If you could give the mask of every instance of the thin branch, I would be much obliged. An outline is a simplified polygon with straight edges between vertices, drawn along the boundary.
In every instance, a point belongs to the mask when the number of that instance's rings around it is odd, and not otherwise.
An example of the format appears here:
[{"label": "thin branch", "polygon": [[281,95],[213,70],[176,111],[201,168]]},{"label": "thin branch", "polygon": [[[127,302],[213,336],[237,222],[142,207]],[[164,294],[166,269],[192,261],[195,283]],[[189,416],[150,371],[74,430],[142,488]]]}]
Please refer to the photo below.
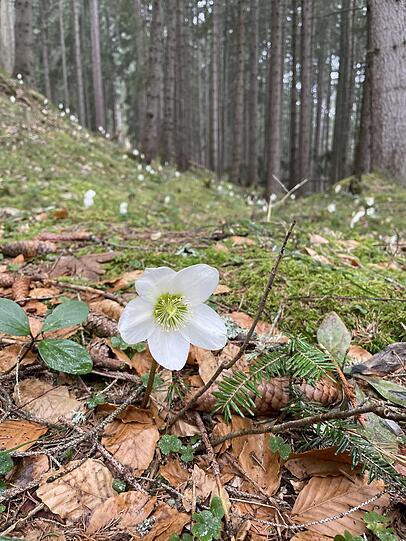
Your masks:
[{"label": "thin branch", "polygon": [[264,310],[268,296],[273,286],[279,265],[283,257],[287,243],[291,235],[296,222],[297,221],[293,221],[286,234],[281,247],[279,251],[278,256],[270,274],[269,279],[258,307],[257,313],[247,334],[244,341],[236,355],[231,360],[222,362],[205,385],[200,388],[177,414],[168,420],[168,426],[171,426],[189,410],[195,406],[198,400],[213,384],[218,378],[222,372],[234,366],[243,355],[248,346],[255,331],[257,325]]}]

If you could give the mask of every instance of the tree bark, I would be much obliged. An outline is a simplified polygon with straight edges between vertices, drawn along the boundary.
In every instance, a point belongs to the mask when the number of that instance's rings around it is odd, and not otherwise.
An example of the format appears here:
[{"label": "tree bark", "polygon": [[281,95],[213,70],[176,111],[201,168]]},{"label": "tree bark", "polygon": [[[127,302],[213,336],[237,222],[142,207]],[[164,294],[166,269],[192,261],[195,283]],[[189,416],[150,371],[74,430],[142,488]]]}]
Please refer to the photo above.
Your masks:
[{"label": "tree bark", "polygon": [[162,154],[161,156],[163,163],[171,161],[174,157],[175,153],[174,148],[174,118],[175,96],[175,58],[176,36],[176,10],[169,9],[167,15],[168,22],[167,27],[166,47],[165,54],[164,89],[164,112],[163,125],[162,148]]},{"label": "tree bark", "polygon": [[291,50],[292,60],[291,67],[292,73],[290,103],[290,155],[289,178],[289,187],[292,188],[297,184],[299,175],[298,164],[298,121],[297,106],[298,96],[297,85],[298,81],[297,58],[298,28],[298,18],[297,16],[298,0],[292,0],[292,52]]},{"label": "tree bark", "polygon": [[34,43],[33,36],[33,23],[32,0],[16,0],[15,5],[15,57],[13,75],[15,77],[20,74],[28,85],[35,85]]},{"label": "tree bark", "polygon": [[0,0],[0,68],[4,70],[7,74],[11,75],[14,64],[14,50],[15,46],[14,39],[14,6],[12,0]]},{"label": "tree bark", "polygon": [[238,0],[238,35],[237,56],[236,75],[234,89],[235,87],[235,109],[234,120],[233,151],[232,156],[231,179],[237,183],[241,183],[242,177],[241,167],[242,163],[243,137],[244,105],[244,55],[245,39],[244,16],[244,0]]},{"label": "tree bark", "polygon": [[83,77],[80,30],[80,5],[79,0],[72,0],[73,8],[74,39],[76,72],[78,111],[79,119],[82,125],[85,125],[86,121],[85,110],[85,101]]},{"label": "tree bark", "polygon": [[311,81],[312,60],[311,51],[311,33],[312,21],[311,17],[313,0],[302,0],[302,18],[301,41],[301,87],[300,96],[301,100],[300,117],[299,144],[299,181],[310,177],[310,158],[311,126],[312,102]]},{"label": "tree bark", "polygon": [[52,100],[52,94],[50,77],[49,62],[49,50],[48,27],[48,10],[49,6],[47,0],[41,0],[39,6],[40,12],[41,28],[42,34],[41,38],[42,54],[42,58],[44,78],[45,96],[50,100]]},{"label": "tree bark", "polygon": [[252,185],[257,184],[258,176],[258,152],[257,148],[258,144],[258,0],[251,0],[251,24],[250,47],[250,81],[249,104],[249,121],[248,164],[248,183]]},{"label": "tree bark", "polygon": [[100,43],[100,35],[99,12],[98,0],[90,0],[90,13],[91,35],[92,61],[92,70],[94,94],[95,112],[96,129],[106,126],[105,116],[104,93],[102,75]]},{"label": "tree bark", "polygon": [[212,46],[212,60],[211,64],[212,70],[212,89],[211,112],[211,167],[218,177],[220,173],[220,92],[221,44],[221,0],[214,0],[213,11]]},{"label": "tree bark", "polygon": [[273,192],[280,192],[280,186],[274,178],[280,179],[281,165],[281,125],[282,103],[282,59],[283,11],[284,8],[282,0],[273,0],[272,4],[271,21],[271,52],[269,70],[269,92],[268,129],[269,137],[268,160],[267,183],[267,192],[268,196]]},{"label": "tree bark", "polygon": [[64,10],[63,0],[59,0],[58,7],[60,38],[61,56],[62,64],[63,86],[63,97],[65,106],[68,106],[70,101],[69,95],[68,80],[67,64],[66,53],[65,38],[64,19],[63,8]]}]

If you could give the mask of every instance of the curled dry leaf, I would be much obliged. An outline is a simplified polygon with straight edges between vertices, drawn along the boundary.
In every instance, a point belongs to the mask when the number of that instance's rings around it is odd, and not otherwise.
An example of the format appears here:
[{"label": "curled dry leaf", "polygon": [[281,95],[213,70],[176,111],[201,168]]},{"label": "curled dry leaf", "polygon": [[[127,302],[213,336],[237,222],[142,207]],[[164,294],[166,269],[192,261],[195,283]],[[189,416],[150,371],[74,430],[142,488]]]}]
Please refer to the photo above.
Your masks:
[{"label": "curled dry leaf", "polygon": [[190,517],[188,514],[180,512],[175,508],[163,503],[159,505],[156,511],[152,516],[154,524],[152,528],[147,534],[142,536],[136,532],[132,540],[153,541],[168,541],[172,534],[176,534],[180,535],[185,525],[190,522]]},{"label": "curled dry leaf", "polygon": [[[16,365],[19,354],[20,355],[23,345],[21,344],[14,344],[4,348],[0,350],[0,373],[6,373],[10,371]],[[36,362],[36,358],[35,354],[30,351],[24,358],[21,362],[21,365],[27,365],[32,364]]]},{"label": "curled dry leaf", "polygon": [[18,462],[10,480],[11,483],[16,486],[25,486],[32,481],[40,479],[49,469],[49,460],[47,455],[38,455],[32,456],[24,457]]},{"label": "curled dry leaf", "polygon": [[[384,482],[376,481],[369,484],[362,478],[358,477],[351,481],[346,476],[329,477],[313,477],[306,485],[299,494],[292,510],[292,517],[295,523],[304,523],[315,521],[347,511],[352,507],[357,506],[378,493],[384,488]],[[312,532],[333,537],[346,530],[353,534],[359,535],[367,531],[363,518],[365,511],[374,510],[378,512],[389,503],[389,497],[385,494],[374,502],[351,514],[330,522],[309,527]]]},{"label": "curled dry leaf", "polygon": [[307,530],[306,531],[300,532],[294,535],[291,539],[291,541],[332,541],[332,538],[327,536],[317,534],[314,532]]},{"label": "curled dry leaf", "polygon": [[125,289],[134,284],[135,281],[143,274],[143,270],[133,270],[135,271],[126,272],[120,277],[114,280],[105,281],[104,283],[108,284],[112,284],[111,292],[117,291],[121,289]]},{"label": "curled dry leaf", "polygon": [[54,522],[48,522],[44,520],[36,519],[32,522],[31,522],[27,528],[27,533],[24,533],[24,541],[66,541],[66,537],[62,530],[57,527]]},{"label": "curled dry leaf", "polygon": [[36,423],[24,420],[6,420],[0,424],[0,448],[8,450],[26,443],[27,444],[19,448],[19,451],[25,451],[32,447],[38,439],[48,431],[48,428]]},{"label": "curled dry leaf", "polygon": [[[193,494],[194,494],[197,501],[201,503],[209,497],[216,488],[216,483],[214,475],[208,473],[195,464],[193,468],[192,474],[190,477],[190,486],[183,492],[184,496],[182,500],[184,509],[189,512],[192,506]],[[194,491],[192,490],[194,485]]]},{"label": "curled dry leaf", "polygon": [[237,246],[250,246],[255,245],[255,241],[247,237],[237,236],[231,236],[230,239],[236,247]]},{"label": "curled dry leaf", "polygon": [[231,288],[226,285],[222,284],[218,284],[218,285],[213,293],[215,295],[221,295],[229,293],[231,290]]},{"label": "curled dry leaf", "polygon": [[373,356],[372,355],[372,354],[360,346],[356,345],[350,345],[350,346],[347,353],[347,359],[353,363],[362,363],[366,361]]},{"label": "curled dry leaf", "polygon": [[[263,336],[272,337],[273,342],[282,344],[289,342],[289,338],[281,334],[279,330],[271,324],[265,321],[259,321],[256,327],[256,334]],[[249,330],[253,322],[253,318],[247,314],[240,312],[233,312],[227,315],[238,325],[243,328]]]},{"label": "curled dry leaf", "polygon": [[62,276],[79,276],[95,282],[100,280],[101,276],[105,273],[102,264],[110,261],[115,258],[116,254],[112,252],[106,252],[108,253],[90,254],[79,257],[76,257],[72,255],[62,256],[53,267],[49,274],[51,278]]},{"label": "curled dry leaf", "polygon": [[171,485],[176,488],[185,483],[190,479],[190,475],[186,468],[182,465],[178,459],[174,458],[169,458],[166,464],[160,466],[159,472]]},{"label": "curled dry leaf", "polygon": [[103,446],[121,463],[129,467],[134,475],[140,475],[147,469],[153,458],[159,437],[158,429],[154,426],[135,423],[124,423],[120,421],[114,421],[106,427],[104,436],[102,440]]},{"label": "curled dry leaf", "polygon": [[[93,459],[89,459],[72,471],[52,482],[41,485],[37,491],[37,495],[48,507],[53,513],[58,514],[61,518],[70,520],[74,522],[79,520],[90,511],[94,510],[109,498],[115,494],[112,485],[113,478],[111,473],[100,461]],[[70,467],[75,463],[70,463]]]},{"label": "curled dry leaf", "polygon": [[68,387],[64,386],[55,387],[47,382],[33,378],[22,380],[19,385],[19,394],[14,390],[14,400],[18,406],[32,414],[37,418],[56,423],[60,418],[71,419],[73,415],[83,407],[81,403],[70,395]]},{"label": "curled dry leaf", "polygon": [[285,467],[298,479],[303,479],[315,476],[325,477],[326,476],[341,476],[346,473],[349,478],[354,475],[355,471],[352,467],[351,457],[345,453],[335,454],[336,448],[328,448],[324,449],[317,449],[297,454],[291,455],[291,458],[285,463]]},{"label": "curled dry leaf", "polygon": [[90,303],[91,310],[95,312],[101,313],[116,321],[118,321],[123,310],[123,308],[120,304],[113,300],[109,299],[103,299],[103,300]]},{"label": "curled dry leaf", "polygon": [[323,255],[319,254],[313,249],[309,247],[305,247],[304,249],[308,255],[312,258],[312,260],[323,265],[331,265],[333,264],[331,260],[327,257]]},{"label": "curled dry leaf", "polygon": [[124,493],[115,495],[109,498],[97,507],[93,512],[86,530],[87,534],[92,534],[108,525],[111,521],[116,520],[119,528],[132,528],[144,521],[150,515],[154,508],[156,501],[156,497],[151,497],[146,493],[138,491],[130,491]]}]

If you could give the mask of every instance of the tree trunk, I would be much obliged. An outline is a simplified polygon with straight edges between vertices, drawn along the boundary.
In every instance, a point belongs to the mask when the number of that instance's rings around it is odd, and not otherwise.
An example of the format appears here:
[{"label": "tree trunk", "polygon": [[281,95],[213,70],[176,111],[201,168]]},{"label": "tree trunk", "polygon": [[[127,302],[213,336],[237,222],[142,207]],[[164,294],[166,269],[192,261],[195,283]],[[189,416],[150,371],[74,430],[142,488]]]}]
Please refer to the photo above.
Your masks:
[{"label": "tree trunk", "polygon": [[311,83],[312,62],[311,49],[311,33],[312,21],[311,17],[312,11],[312,0],[302,0],[302,18],[301,41],[301,88],[300,95],[301,99],[300,118],[299,143],[299,181],[310,177],[310,153],[311,131],[312,98]]},{"label": "tree trunk", "polygon": [[282,0],[273,0],[272,4],[271,21],[271,53],[269,69],[269,105],[268,118],[269,126],[268,130],[269,136],[268,161],[267,182],[267,192],[268,196],[273,192],[280,192],[280,186],[274,177],[280,180],[281,164],[281,125],[282,103],[282,64],[283,60],[282,51],[283,19],[283,12],[284,8]]},{"label": "tree trunk", "polygon": [[289,179],[289,187],[292,188],[297,184],[299,175],[298,166],[298,126],[297,103],[298,99],[297,82],[298,82],[297,57],[298,30],[297,11],[297,0],[292,0],[292,52],[291,50],[292,60],[291,66],[292,72],[290,104],[290,156]]},{"label": "tree trunk", "polygon": [[186,124],[185,97],[185,65],[184,28],[184,0],[176,0],[176,32],[175,67],[176,78],[175,95],[176,110],[175,147],[176,159],[177,167],[181,170],[185,170],[188,166],[188,159],[186,151],[186,132],[187,128]]},{"label": "tree trunk", "polygon": [[313,177],[320,177],[319,162],[321,133],[322,111],[323,97],[324,83],[325,61],[326,35],[326,24],[323,22],[319,31],[319,49],[317,55],[317,100],[314,137],[313,150]]},{"label": "tree trunk", "polygon": [[146,85],[146,105],[141,142],[141,146],[145,156],[145,160],[149,163],[158,155],[158,137],[159,131],[158,122],[160,91],[159,51],[161,38],[161,23],[160,4],[159,0],[154,0],[152,6],[152,17],[150,31],[149,56],[148,65],[148,73]]},{"label": "tree trunk", "polygon": [[68,80],[67,63],[66,55],[65,38],[64,19],[63,10],[64,6],[63,4],[63,0],[59,0],[58,7],[59,22],[60,38],[61,56],[62,64],[63,86],[63,97],[65,106],[68,106],[70,101],[69,96]]},{"label": "tree trunk", "polygon": [[13,71],[14,61],[14,50],[15,46],[14,39],[14,4],[9,0],[0,0],[0,68],[10,75]]},{"label": "tree trunk", "polygon": [[164,87],[164,112],[163,125],[162,152],[161,156],[163,163],[171,161],[174,157],[175,153],[174,148],[174,118],[175,96],[175,57],[176,35],[176,10],[170,9],[166,14],[168,19],[165,56]]},{"label": "tree trunk", "polygon": [[212,49],[212,89],[211,112],[211,167],[219,177],[220,169],[220,82],[221,54],[221,20],[222,16],[221,11],[221,0],[214,0],[213,10]]},{"label": "tree trunk", "polygon": [[236,76],[234,88],[235,88],[235,102],[234,123],[233,150],[232,159],[231,176],[232,182],[241,183],[242,177],[241,165],[242,161],[243,139],[244,102],[244,55],[245,39],[244,16],[244,0],[238,0],[238,36],[237,55]]},{"label": "tree trunk", "polygon": [[102,71],[101,61],[100,42],[99,10],[98,0],[90,0],[90,13],[91,35],[92,61],[92,70],[94,94],[96,130],[100,127],[105,128],[106,123],[105,120],[104,92],[103,88]]},{"label": "tree trunk", "polygon": [[250,48],[250,77],[249,110],[249,115],[248,170],[248,183],[252,185],[257,183],[258,175],[258,152],[257,148],[258,142],[258,0],[251,0],[251,25]]},{"label": "tree trunk", "polygon": [[28,85],[35,85],[34,43],[33,36],[33,23],[32,0],[16,0],[15,5],[15,57],[13,75],[16,77],[19,73]]},{"label": "tree trunk", "polygon": [[352,35],[352,25],[353,17],[351,9],[352,7],[352,0],[344,0],[342,5],[340,43],[340,60],[339,75],[335,110],[336,110],[334,127],[333,144],[332,165],[330,178],[332,183],[347,175],[348,154],[349,150],[348,145],[350,137],[351,113],[351,105],[350,100],[352,76],[352,57],[351,53]]},{"label": "tree trunk", "polygon": [[83,74],[82,61],[81,48],[80,25],[80,7],[79,0],[72,0],[73,6],[73,14],[74,36],[75,55],[76,71],[77,87],[78,97],[77,95],[78,103],[78,109],[79,119],[82,125],[85,125],[86,121],[85,114],[85,102],[84,91]]},{"label": "tree trunk", "polygon": [[47,0],[41,0],[39,5],[42,37],[41,35],[42,58],[44,79],[45,94],[48,99],[52,101],[52,94],[50,78],[49,63],[49,51],[48,28],[48,10],[49,6]]},{"label": "tree trunk", "polygon": [[142,133],[146,103],[145,87],[146,75],[146,64],[144,25],[141,0],[134,0],[135,20],[135,25],[134,32],[135,36],[136,54],[136,103],[135,103],[137,123],[136,128],[136,134],[137,138],[140,138]]}]

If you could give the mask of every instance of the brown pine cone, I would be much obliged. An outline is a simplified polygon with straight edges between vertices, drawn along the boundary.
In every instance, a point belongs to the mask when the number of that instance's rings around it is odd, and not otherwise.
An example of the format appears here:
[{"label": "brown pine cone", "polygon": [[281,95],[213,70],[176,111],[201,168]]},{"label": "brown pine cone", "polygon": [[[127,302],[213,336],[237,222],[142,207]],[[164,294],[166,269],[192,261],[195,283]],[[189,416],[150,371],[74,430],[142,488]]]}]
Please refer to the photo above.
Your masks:
[{"label": "brown pine cone", "polygon": [[11,273],[3,272],[5,273],[0,273],[0,287],[6,288],[12,286],[14,282],[14,277]]},{"label": "brown pine cone", "polygon": [[18,276],[14,281],[12,288],[13,299],[18,302],[28,297],[30,288],[31,278],[28,276]]},{"label": "brown pine cone", "polygon": [[57,251],[57,247],[54,243],[46,241],[30,240],[24,241],[18,241],[7,244],[2,246],[0,250],[5,256],[11,257],[15,257],[21,254],[26,258],[30,258],[35,257],[39,255],[45,254],[52,253]]},{"label": "brown pine cone", "polygon": [[87,319],[85,326],[89,331],[94,332],[97,336],[102,337],[109,337],[117,335],[118,331],[117,322],[103,314],[96,312],[90,312]]}]

